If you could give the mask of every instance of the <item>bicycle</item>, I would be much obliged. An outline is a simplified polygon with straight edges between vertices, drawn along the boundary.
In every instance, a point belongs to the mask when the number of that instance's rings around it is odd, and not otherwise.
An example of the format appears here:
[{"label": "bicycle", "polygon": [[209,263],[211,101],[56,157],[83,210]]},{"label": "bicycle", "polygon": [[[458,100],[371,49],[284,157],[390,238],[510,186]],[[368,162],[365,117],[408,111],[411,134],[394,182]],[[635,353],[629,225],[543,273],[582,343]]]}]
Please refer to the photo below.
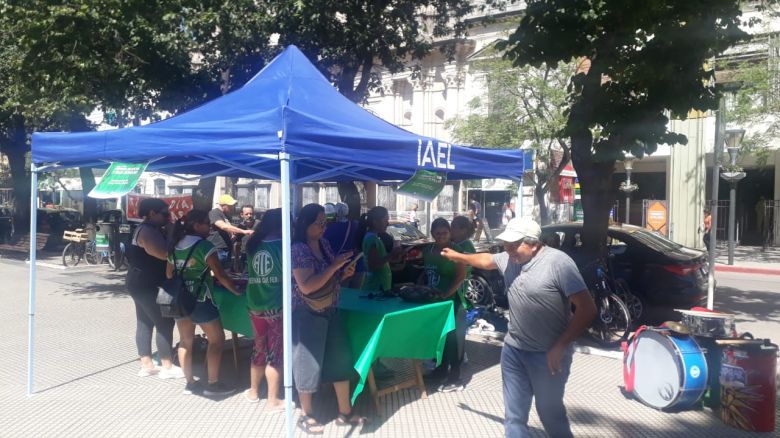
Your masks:
[{"label": "bicycle", "polygon": [[614,291],[614,289],[610,284],[610,280],[603,266],[599,260],[591,264],[595,264],[595,279],[589,289],[597,309],[597,314],[587,331],[587,335],[601,347],[613,348],[619,345],[621,341],[627,339],[631,324],[631,316],[627,306]]},{"label": "bicycle", "polygon": [[95,241],[89,239],[87,233],[82,229],[78,229],[74,231],[65,231],[62,239],[70,242],[63,248],[62,257],[62,262],[64,266],[69,267],[76,266],[80,263],[82,259],[89,265],[95,265],[102,262],[102,258],[96,249]]}]

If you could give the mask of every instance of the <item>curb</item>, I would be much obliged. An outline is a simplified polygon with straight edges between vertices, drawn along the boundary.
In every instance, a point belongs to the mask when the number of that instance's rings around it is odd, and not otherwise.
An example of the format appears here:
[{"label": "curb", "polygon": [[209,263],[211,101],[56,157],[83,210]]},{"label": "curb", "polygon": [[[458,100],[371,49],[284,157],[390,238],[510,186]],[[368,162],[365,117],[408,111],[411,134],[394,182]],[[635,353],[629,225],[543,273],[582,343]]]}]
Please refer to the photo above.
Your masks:
[{"label": "curb", "polygon": [[780,275],[780,269],[769,268],[751,267],[731,265],[716,264],[715,267],[716,272],[726,272],[745,273],[752,274],[775,275]]}]

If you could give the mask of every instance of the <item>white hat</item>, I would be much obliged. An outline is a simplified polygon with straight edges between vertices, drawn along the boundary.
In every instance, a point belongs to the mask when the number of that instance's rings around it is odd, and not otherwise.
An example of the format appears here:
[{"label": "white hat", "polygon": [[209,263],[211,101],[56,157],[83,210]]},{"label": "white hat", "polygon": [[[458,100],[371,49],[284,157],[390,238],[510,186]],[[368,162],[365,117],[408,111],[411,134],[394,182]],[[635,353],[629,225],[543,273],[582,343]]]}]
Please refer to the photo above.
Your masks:
[{"label": "white hat", "polygon": [[529,218],[514,218],[509,221],[504,231],[496,237],[498,239],[507,242],[516,242],[526,237],[539,238],[541,234],[541,229],[539,224],[535,221]]}]

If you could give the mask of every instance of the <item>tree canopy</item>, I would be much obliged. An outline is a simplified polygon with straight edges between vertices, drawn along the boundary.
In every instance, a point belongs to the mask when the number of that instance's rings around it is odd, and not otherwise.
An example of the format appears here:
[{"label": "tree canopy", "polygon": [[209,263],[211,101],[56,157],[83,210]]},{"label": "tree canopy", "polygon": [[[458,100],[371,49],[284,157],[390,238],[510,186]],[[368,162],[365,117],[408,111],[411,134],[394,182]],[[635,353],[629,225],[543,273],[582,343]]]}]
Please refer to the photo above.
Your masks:
[{"label": "tree canopy", "polygon": [[611,181],[615,160],[623,158],[625,151],[641,157],[656,150],[658,144],[686,144],[686,136],[669,130],[669,116],[684,120],[690,110],[715,110],[720,95],[713,85],[713,72],[706,62],[748,36],[741,28],[740,2],[736,0],[657,0],[636,5],[619,0],[528,0],[526,13],[517,29],[501,47],[516,66],[554,64],[575,58],[583,62],[571,79],[564,132],[571,140],[573,162],[581,182],[585,219],[584,246],[592,254],[603,253],[612,192]]}]

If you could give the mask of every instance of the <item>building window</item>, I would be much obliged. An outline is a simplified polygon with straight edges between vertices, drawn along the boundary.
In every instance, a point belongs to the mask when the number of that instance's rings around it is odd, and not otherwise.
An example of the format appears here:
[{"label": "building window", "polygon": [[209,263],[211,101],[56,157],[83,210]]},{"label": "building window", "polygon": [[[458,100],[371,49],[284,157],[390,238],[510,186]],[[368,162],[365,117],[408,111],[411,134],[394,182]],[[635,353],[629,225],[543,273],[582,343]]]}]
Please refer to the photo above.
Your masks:
[{"label": "building window", "polygon": [[258,185],[255,189],[255,209],[261,211],[268,210],[270,207],[270,185]]},{"label": "building window", "polygon": [[155,196],[162,196],[166,194],[166,184],[164,179],[160,178],[156,178],[155,180],[154,178],[154,192]]},{"label": "building window", "polygon": [[303,206],[307,205],[311,203],[319,203],[319,185],[303,185],[301,189],[301,205]]},{"label": "building window", "polygon": [[326,185],[325,188],[325,203],[336,203],[341,201],[338,191],[337,185]]},{"label": "building window", "polygon": [[389,212],[394,212],[397,208],[396,184],[391,184],[389,185],[378,185],[377,188],[377,200],[376,198],[377,205],[385,207]]},{"label": "building window", "polygon": [[437,212],[455,212],[455,194],[454,185],[450,184],[446,184],[441,192],[437,197]]},{"label": "building window", "polygon": [[237,196],[238,200],[237,207],[239,208],[245,205],[255,205],[255,188],[252,186],[238,186],[237,189]]}]

